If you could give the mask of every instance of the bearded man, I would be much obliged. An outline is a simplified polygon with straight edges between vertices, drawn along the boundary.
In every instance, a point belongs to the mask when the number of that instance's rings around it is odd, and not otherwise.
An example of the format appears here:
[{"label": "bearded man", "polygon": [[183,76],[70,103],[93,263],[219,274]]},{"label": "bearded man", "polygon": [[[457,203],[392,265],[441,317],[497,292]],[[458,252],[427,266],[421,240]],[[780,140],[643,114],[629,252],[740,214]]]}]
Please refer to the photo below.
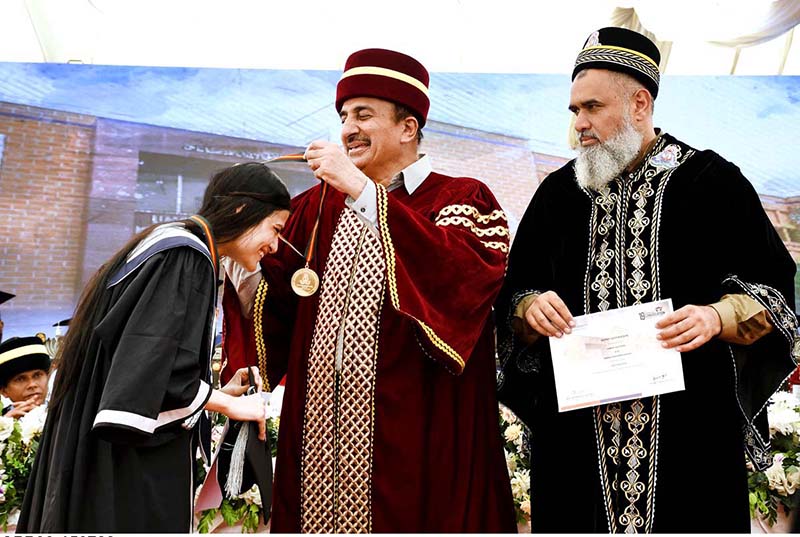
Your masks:
[{"label": "bearded man", "polygon": [[[748,495],[744,453],[757,466],[768,465],[765,403],[795,366],[794,345],[797,323],[792,306],[795,265],[767,217],[754,190],[737,167],[710,150],[698,150],[653,127],[653,102],[659,92],[659,50],[646,36],[621,28],[604,28],[590,35],[575,63],[569,108],[575,116],[578,157],[547,177],[538,188],[520,224],[510,255],[506,281],[496,304],[501,357],[500,396],[532,429],[531,507],[533,532],[749,532]],[[605,404],[559,413],[548,339],[570,334],[575,325],[574,315],[593,313],[670,298],[675,309],[656,324],[661,346],[681,352],[685,390]]]}]

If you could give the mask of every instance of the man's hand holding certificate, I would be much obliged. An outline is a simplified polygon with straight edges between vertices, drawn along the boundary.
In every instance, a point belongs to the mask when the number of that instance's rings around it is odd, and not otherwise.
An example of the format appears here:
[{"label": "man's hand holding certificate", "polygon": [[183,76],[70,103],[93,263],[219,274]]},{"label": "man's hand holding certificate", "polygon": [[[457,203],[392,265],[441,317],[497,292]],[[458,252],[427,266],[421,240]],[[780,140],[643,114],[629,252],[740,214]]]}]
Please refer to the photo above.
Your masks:
[{"label": "man's hand holding certificate", "polygon": [[665,349],[657,336],[656,322],[672,311],[672,303],[669,299],[575,317],[575,325],[569,334],[549,339],[560,412],[618,401],[683,390],[684,384],[680,353],[673,349]]}]

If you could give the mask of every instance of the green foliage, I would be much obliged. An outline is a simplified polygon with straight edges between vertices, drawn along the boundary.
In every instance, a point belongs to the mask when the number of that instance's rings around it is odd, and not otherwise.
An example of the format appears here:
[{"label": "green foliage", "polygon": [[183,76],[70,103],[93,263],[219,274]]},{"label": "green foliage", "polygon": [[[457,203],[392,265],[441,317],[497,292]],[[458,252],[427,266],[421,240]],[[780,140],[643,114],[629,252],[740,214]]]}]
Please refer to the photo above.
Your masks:
[{"label": "green foliage", "polygon": [[[205,510],[200,514],[197,527],[198,533],[209,533],[218,515],[220,515],[226,525],[231,526],[241,525],[243,533],[252,533],[256,532],[263,517],[263,508],[254,502],[256,498],[260,499],[258,488],[254,488],[233,499],[225,497],[219,508]],[[267,419],[267,431],[271,442],[272,456],[276,456],[279,425],[279,418],[275,417]],[[221,423],[217,422],[217,429],[216,436],[219,436],[224,423],[224,418]],[[202,474],[207,470],[204,467]],[[203,461],[199,460],[201,466]]]},{"label": "green foliage", "polygon": [[792,395],[785,392],[779,392],[771,398],[772,403],[768,410],[770,425],[770,436],[772,465],[764,471],[755,471],[753,465],[748,463],[749,508],[751,518],[759,517],[767,521],[770,526],[774,525],[781,510],[787,513],[797,509],[800,504],[800,495],[797,491],[800,486],[800,424],[800,407]]},{"label": "green foliage", "polygon": [[529,432],[522,422],[509,410],[500,404],[500,427],[503,443],[503,447],[510,479],[517,522],[522,524],[530,519],[530,461]]},{"label": "green foliage", "polygon": [[4,532],[8,531],[10,525],[14,524],[23,500],[28,481],[38,447],[46,412],[42,406],[30,412],[23,418],[19,420],[0,416],[0,452],[0,527]]}]

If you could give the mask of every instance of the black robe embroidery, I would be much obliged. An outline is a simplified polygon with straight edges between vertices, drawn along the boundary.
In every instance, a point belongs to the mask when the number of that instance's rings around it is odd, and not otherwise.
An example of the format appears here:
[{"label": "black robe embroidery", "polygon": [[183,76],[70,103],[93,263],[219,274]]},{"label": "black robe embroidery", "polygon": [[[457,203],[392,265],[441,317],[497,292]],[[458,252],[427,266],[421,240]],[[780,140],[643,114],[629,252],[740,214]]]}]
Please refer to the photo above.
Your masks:
[{"label": "black robe embroidery", "polygon": [[[506,281],[497,304],[499,345],[503,368],[498,378],[501,397],[532,429],[531,503],[533,532],[614,532],[749,531],[748,499],[743,452],[745,444],[753,462],[762,466],[767,440],[765,402],[796,365],[793,350],[797,322],[792,310],[795,264],[768,219],[753,188],[736,167],[711,151],[698,151],[663,133],[636,172],[618,178],[598,192],[578,187],[571,162],[549,176],[538,189],[519,226],[510,255]],[[727,293],[748,293],[766,306],[775,331],[747,347],[714,340],[682,356],[686,391],[558,414],[549,346],[545,337],[527,347],[513,336],[509,322],[515,307],[527,293],[555,290],[575,316],[670,297],[676,309],[688,304],[711,304]],[[686,514],[693,505],[702,505],[703,517]]]}]

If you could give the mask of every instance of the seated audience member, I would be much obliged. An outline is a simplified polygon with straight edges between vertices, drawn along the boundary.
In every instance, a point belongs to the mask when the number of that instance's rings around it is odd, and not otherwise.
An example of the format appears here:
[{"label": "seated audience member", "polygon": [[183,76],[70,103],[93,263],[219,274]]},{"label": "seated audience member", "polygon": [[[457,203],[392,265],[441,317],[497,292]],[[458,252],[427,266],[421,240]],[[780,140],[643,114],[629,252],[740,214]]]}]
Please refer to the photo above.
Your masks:
[{"label": "seated audience member", "polygon": [[2,409],[2,414],[7,417],[20,418],[35,407],[44,403],[48,392],[48,374],[50,366],[50,357],[42,340],[37,337],[14,337],[0,344],[0,393],[12,402]]}]

